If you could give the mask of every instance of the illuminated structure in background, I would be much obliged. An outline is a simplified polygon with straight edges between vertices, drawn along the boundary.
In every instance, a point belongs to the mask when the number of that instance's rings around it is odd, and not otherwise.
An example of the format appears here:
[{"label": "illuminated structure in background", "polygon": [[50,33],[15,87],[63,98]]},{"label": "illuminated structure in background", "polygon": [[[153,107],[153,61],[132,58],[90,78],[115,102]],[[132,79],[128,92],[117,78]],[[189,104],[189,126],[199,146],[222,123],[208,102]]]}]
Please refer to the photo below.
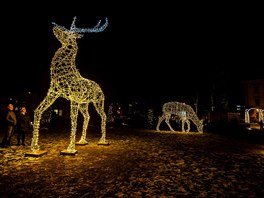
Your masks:
[{"label": "illuminated structure in background", "polygon": [[50,86],[47,95],[44,99],[34,111],[34,117],[33,136],[31,146],[33,153],[39,150],[38,142],[40,122],[43,112],[49,108],[54,103],[57,98],[62,97],[70,101],[71,132],[69,145],[65,153],[76,153],[75,147],[78,111],[80,111],[84,118],[82,133],[81,137],[78,143],[82,144],[86,144],[86,132],[88,127],[88,123],[90,118],[88,110],[89,103],[92,103],[101,118],[101,129],[102,135],[99,141],[99,144],[106,144],[106,115],[104,111],[104,105],[105,97],[99,85],[93,81],[82,77],[75,65],[75,60],[78,50],[77,39],[82,38],[84,34],[80,33],[102,32],[107,27],[108,23],[107,18],[105,23],[100,26],[100,20],[94,28],[76,28],[75,24],[76,18],[75,16],[69,30],[53,22],[53,32],[57,39],[61,42],[62,46],[57,50],[52,60],[50,69],[51,79]]},{"label": "illuminated structure in background", "polygon": [[264,113],[264,109],[250,108],[251,109],[246,109],[245,112],[245,123],[250,123],[251,121],[250,122],[250,117],[249,113],[252,109],[252,111],[256,111],[257,115],[256,117],[257,117],[259,123],[260,121],[264,122],[263,113]]},{"label": "illuminated structure in background", "polygon": [[107,123],[113,123],[114,121],[113,108],[113,104],[112,102],[109,106],[108,112],[107,115]]},{"label": "illuminated structure in background", "polygon": [[[171,131],[174,131],[169,122],[169,119],[170,121],[172,115],[177,117],[181,120],[182,124],[182,131],[185,132],[185,131],[188,132],[190,131],[190,119],[196,125],[198,132],[203,132],[203,120],[199,120],[199,119],[195,112],[191,106],[184,103],[182,103],[174,101],[175,102],[168,102],[163,105],[162,110],[163,114],[159,117],[157,127],[156,125],[156,129],[157,131],[161,130],[159,128],[162,121],[165,120],[166,124],[167,124]],[[185,130],[185,123],[187,123],[187,130]]]},{"label": "illuminated structure in background", "polygon": [[152,109],[148,109],[148,125],[151,129],[153,127],[154,123],[154,110]]}]

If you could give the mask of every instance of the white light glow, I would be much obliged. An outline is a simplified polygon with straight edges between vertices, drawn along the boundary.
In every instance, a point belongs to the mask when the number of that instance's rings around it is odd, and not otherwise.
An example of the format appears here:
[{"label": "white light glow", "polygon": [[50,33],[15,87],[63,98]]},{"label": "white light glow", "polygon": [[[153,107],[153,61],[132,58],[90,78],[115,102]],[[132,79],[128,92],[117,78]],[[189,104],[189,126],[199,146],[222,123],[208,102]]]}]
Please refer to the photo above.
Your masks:
[{"label": "white light glow", "polygon": [[[171,131],[175,131],[174,130],[171,126],[169,120],[170,120],[172,115],[174,115],[178,117],[181,120],[182,124],[182,131],[185,132],[189,132],[190,130],[190,120],[196,125],[198,132],[203,132],[203,120],[199,120],[199,119],[195,112],[191,106],[184,103],[174,101],[172,102],[168,102],[163,105],[162,110],[163,114],[159,117],[158,122],[156,128],[157,131],[160,131],[159,127],[160,127],[161,122],[165,120],[166,125],[167,124]],[[185,130],[185,123],[187,123],[187,130]]]},{"label": "white light glow", "polygon": [[81,137],[78,143],[83,144],[87,143],[86,134],[90,117],[88,110],[88,105],[92,103],[101,118],[101,129],[102,135],[98,143],[106,144],[106,115],[104,111],[104,105],[105,97],[103,91],[97,83],[91,80],[82,77],[75,65],[75,60],[78,50],[77,39],[82,38],[84,34],[79,33],[102,32],[108,24],[107,18],[105,23],[100,27],[100,20],[94,28],[76,28],[75,24],[76,20],[75,16],[70,29],[70,30],[67,29],[54,23],[53,32],[57,39],[61,42],[62,46],[56,51],[51,63],[50,72],[51,79],[50,83],[50,87],[46,96],[44,99],[34,111],[34,117],[33,136],[31,145],[31,149],[34,153],[39,150],[38,142],[40,122],[43,112],[49,108],[56,100],[57,98],[62,97],[70,101],[71,132],[70,137],[70,142],[66,151],[70,153],[75,153],[75,143],[78,112],[80,111],[84,118],[82,133]]}]

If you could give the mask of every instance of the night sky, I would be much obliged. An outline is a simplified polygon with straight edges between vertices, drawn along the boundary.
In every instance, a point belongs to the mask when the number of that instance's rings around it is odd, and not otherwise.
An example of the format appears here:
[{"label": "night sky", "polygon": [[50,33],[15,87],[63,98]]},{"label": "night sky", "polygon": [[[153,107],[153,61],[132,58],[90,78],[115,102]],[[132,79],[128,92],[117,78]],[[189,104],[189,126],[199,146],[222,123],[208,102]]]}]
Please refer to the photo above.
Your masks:
[{"label": "night sky", "polygon": [[[28,8],[20,9],[7,15],[1,14],[2,22],[2,44],[1,85],[2,93],[15,93],[23,91],[33,91],[45,95],[48,89],[50,81],[49,74],[51,60],[55,52],[60,46],[52,32],[52,21],[69,29],[74,16],[77,16],[76,26],[82,28],[91,28],[100,20],[108,18],[109,26],[102,33],[86,33],[82,39],[78,40],[79,48],[76,63],[83,77],[96,81],[103,89],[107,99],[112,100],[139,98],[150,100],[160,99],[169,100],[177,100],[188,96],[192,93],[208,90],[213,79],[227,79],[229,87],[235,87],[237,82],[248,79],[263,78],[264,74],[263,59],[264,50],[263,12],[258,5],[251,6],[247,5],[191,5],[174,5],[174,3],[155,3],[147,4],[137,3],[93,4],[86,1],[86,5],[67,5],[65,9],[58,9],[59,6],[47,8],[49,5],[43,5],[43,12]],[[41,7],[41,5],[30,5],[36,7]]]}]

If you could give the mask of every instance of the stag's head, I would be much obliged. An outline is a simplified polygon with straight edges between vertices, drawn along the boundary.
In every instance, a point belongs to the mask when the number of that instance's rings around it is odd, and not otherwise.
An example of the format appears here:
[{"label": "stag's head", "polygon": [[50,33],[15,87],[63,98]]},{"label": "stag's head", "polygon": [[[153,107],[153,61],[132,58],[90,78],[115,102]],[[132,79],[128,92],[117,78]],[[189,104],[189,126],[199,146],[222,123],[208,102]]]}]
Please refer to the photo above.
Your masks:
[{"label": "stag's head", "polygon": [[77,28],[75,24],[77,17],[75,16],[71,25],[70,29],[68,29],[55,23],[56,22],[51,23],[55,26],[53,28],[53,32],[57,39],[62,43],[69,43],[67,42],[69,39],[73,39],[75,40],[83,37],[84,33],[96,33],[104,31],[107,26],[108,26],[108,21],[106,17],[105,22],[102,26],[101,24],[101,20],[92,28]]}]

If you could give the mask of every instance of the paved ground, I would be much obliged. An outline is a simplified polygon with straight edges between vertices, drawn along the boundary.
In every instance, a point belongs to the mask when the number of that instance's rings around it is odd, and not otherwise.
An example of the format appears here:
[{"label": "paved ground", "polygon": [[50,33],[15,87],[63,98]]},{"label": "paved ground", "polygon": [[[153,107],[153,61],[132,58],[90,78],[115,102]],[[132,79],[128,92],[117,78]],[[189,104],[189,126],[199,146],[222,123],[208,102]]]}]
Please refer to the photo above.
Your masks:
[{"label": "paved ground", "polygon": [[97,142],[100,137],[100,131],[92,128],[88,134],[89,144],[84,146],[76,146],[78,153],[74,156],[60,155],[60,151],[66,149],[69,142],[69,134],[68,129],[41,130],[39,141],[40,149],[48,152],[40,157],[26,157],[25,154],[30,152],[31,133],[27,137],[27,146],[14,146],[0,149],[0,197],[39,197],[63,198],[106,197],[247,197],[264,197],[264,134],[230,135],[222,135],[206,132],[202,134],[197,132],[186,133],[178,132],[157,132],[153,130],[123,129],[107,129],[107,138],[110,144],[109,146],[98,146]]}]

